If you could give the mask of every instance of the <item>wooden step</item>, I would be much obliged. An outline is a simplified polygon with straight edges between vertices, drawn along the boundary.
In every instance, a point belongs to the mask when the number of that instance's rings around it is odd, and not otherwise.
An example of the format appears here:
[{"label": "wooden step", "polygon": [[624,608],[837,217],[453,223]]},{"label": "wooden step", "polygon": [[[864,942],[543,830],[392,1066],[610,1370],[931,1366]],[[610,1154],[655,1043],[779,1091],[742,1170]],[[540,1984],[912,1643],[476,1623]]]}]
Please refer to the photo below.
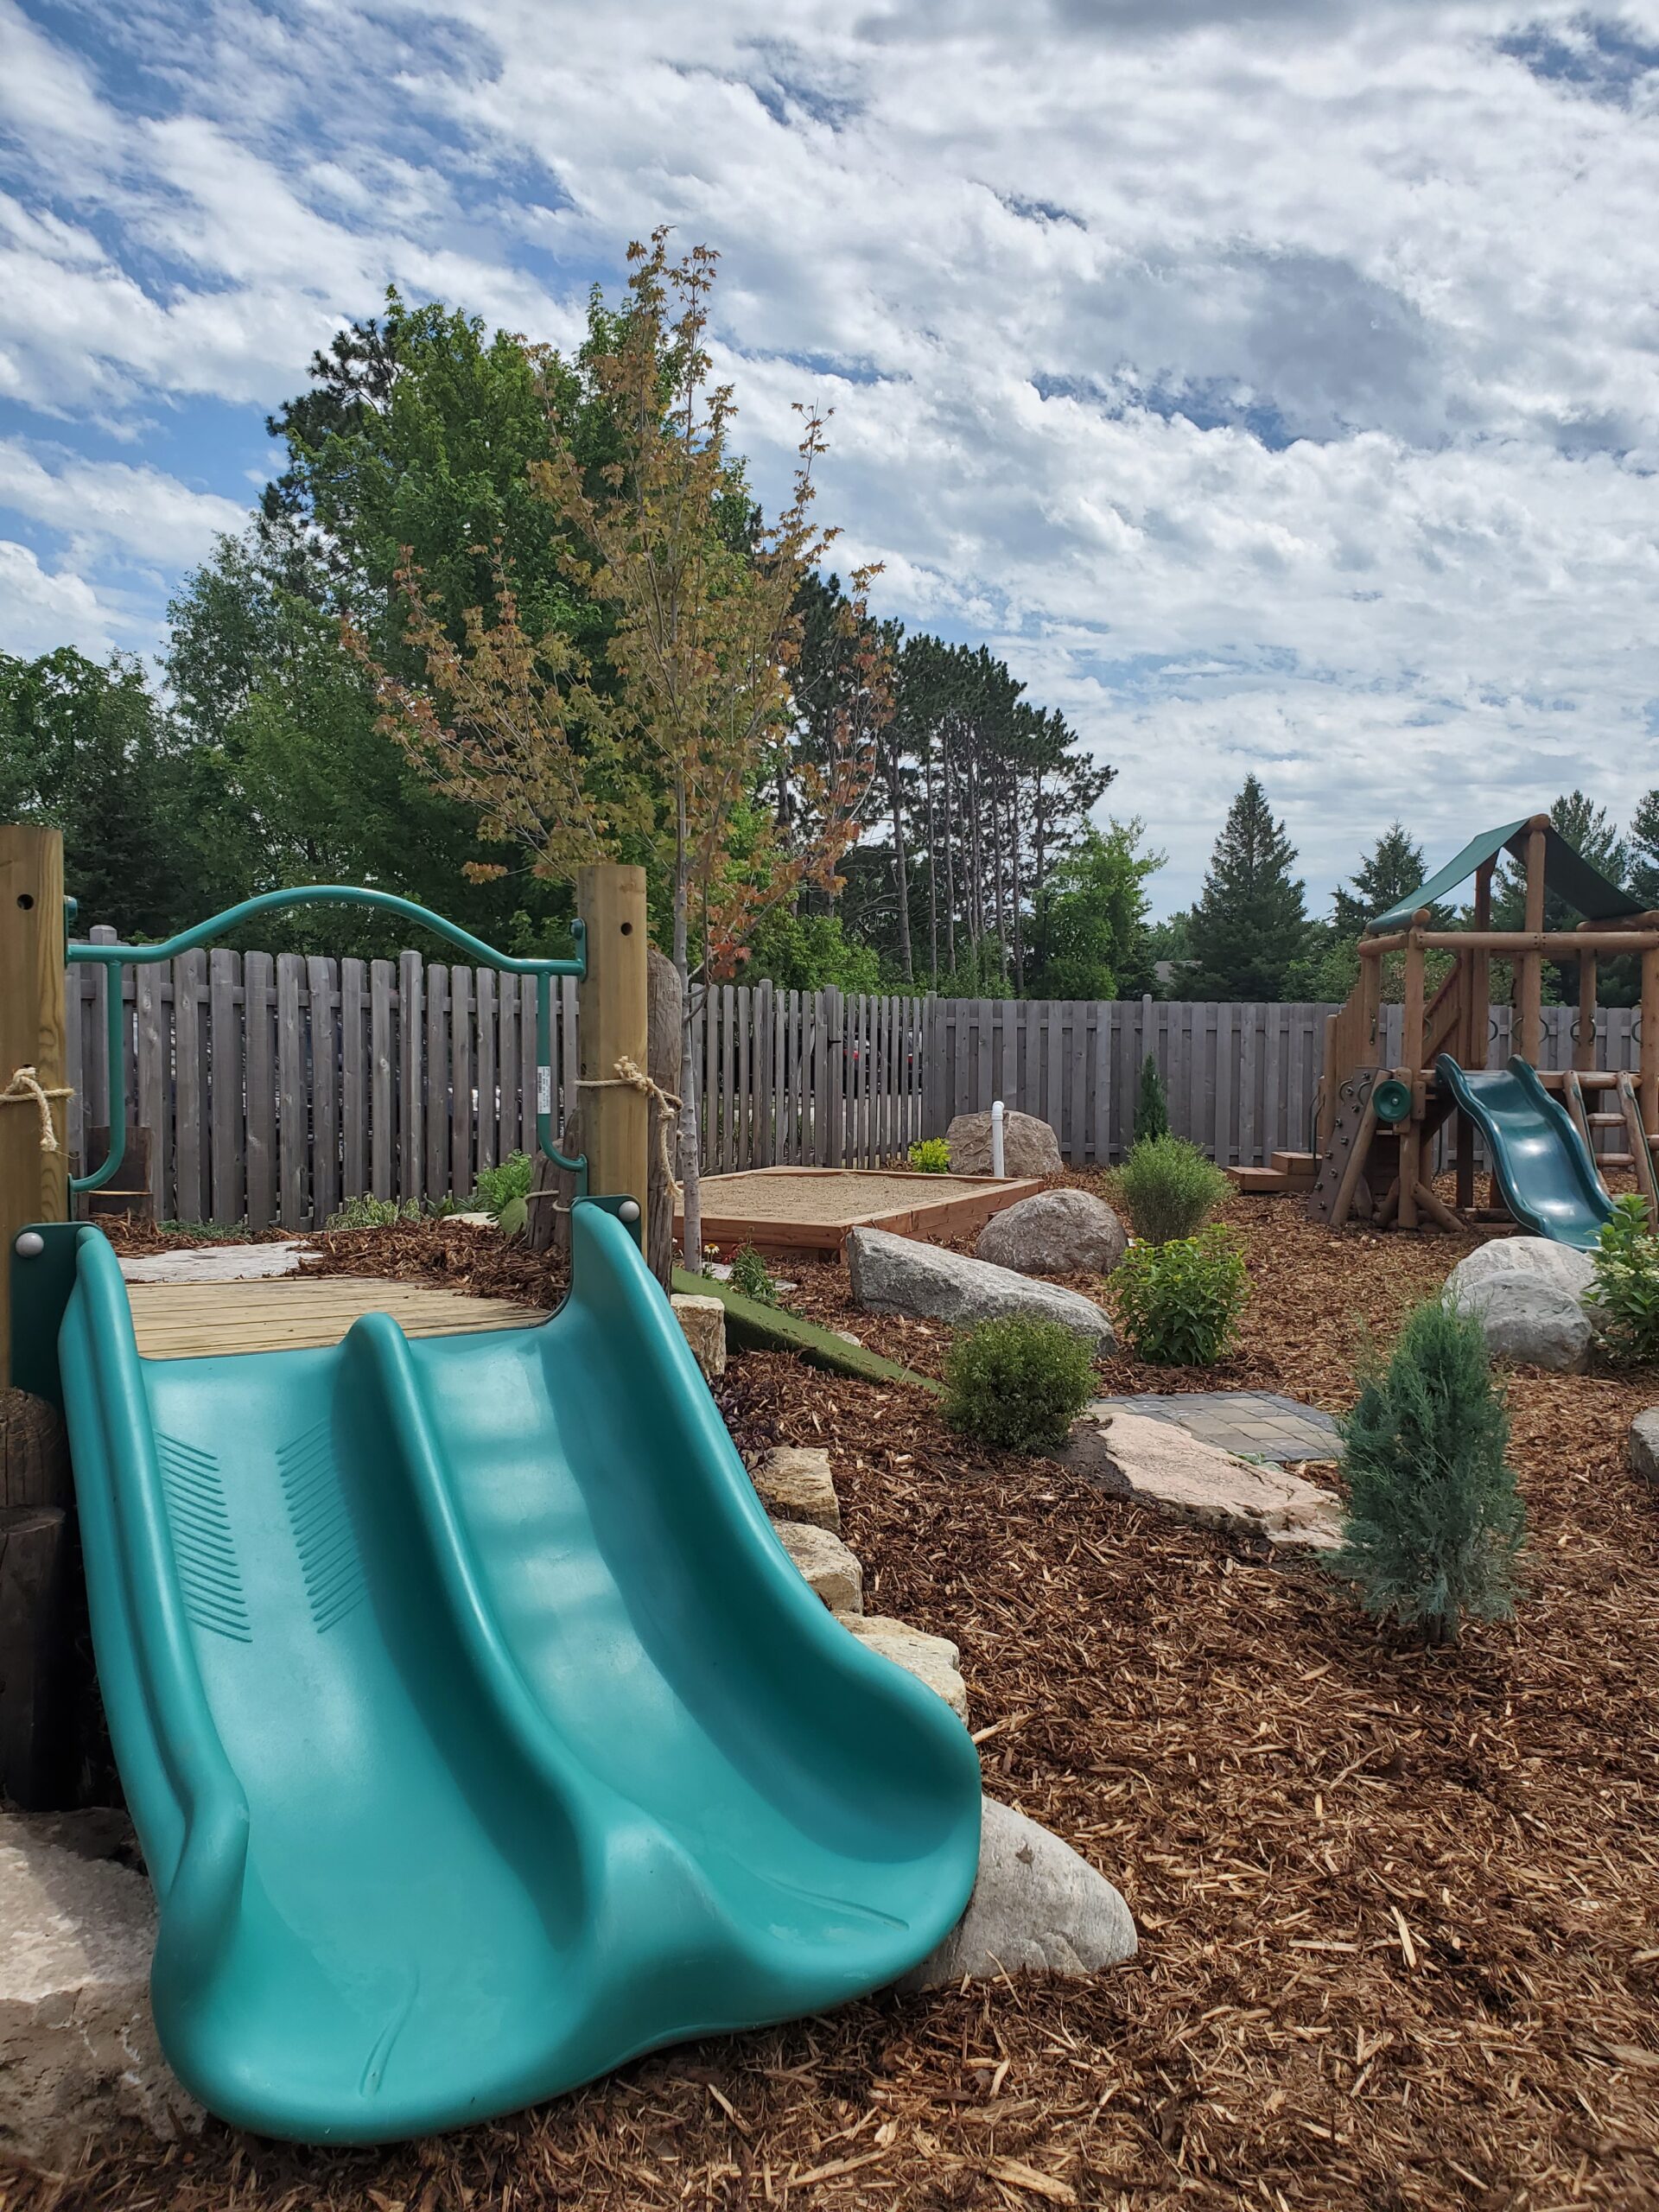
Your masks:
[{"label": "wooden step", "polygon": [[1271,1167],[1274,1172],[1284,1176],[1311,1179],[1316,1174],[1319,1164],[1319,1154],[1307,1151],[1275,1149],[1271,1154]]},{"label": "wooden step", "polygon": [[1274,1167],[1231,1166],[1225,1171],[1236,1187],[1243,1193],[1266,1195],[1293,1193],[1306,1195],[1313,1191],[1315,1183],[1313,1173],[1289,1175]]}]

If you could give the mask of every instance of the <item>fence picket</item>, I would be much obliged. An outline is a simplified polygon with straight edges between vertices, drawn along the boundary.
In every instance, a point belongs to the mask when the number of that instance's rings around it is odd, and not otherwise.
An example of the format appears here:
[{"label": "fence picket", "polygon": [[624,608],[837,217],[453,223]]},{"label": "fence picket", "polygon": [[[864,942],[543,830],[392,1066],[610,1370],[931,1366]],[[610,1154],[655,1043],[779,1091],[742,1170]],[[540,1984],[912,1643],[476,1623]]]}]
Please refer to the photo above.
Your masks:
[{"label": "fence picket", "polygon": [[369,1059],[365,1032],[367,971],[360,959],[345,958],[340,963],[340,1009],[341,1103],[341,1196],[359,1196],[368,1189],[369,1103]]},{"label": "fence picket", "polygon": [[340,1057],[343,1004],[336,1005],[336,963],[331,957],[312,957],[307,962],[309,1022],[312,1147],[312,1219],[321,1224],[338,1209],[340,1194],[340,1131],[343,1076]]},{"label": "fence picket", "polygon": [[276,1025],[278,1217],[282,1226],[291,1230],[304,1226],[309,1217],[308,1179],[308,1119],[302,1008],[303,960],[298,954],[283,953],[276,958]]}]

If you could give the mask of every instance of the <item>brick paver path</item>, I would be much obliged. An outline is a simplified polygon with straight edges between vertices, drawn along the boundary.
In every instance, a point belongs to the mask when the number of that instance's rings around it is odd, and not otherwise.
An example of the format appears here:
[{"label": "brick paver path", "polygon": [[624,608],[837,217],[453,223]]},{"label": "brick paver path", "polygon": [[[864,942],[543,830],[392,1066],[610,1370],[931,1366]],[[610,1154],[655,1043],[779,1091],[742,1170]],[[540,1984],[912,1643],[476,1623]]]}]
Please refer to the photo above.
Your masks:
[{"label": "brick paver path", "polygon": [[1240,1456],[1284,1462],[1332,1459],[1340,1455],[1340,1442],[1333,1416],[1281,1395],[1256,1390],[1185,1394],[1144,1394],[1099,1399],[1091,1410],[1121,1408],[1179,1425],[1200,1439]]}]

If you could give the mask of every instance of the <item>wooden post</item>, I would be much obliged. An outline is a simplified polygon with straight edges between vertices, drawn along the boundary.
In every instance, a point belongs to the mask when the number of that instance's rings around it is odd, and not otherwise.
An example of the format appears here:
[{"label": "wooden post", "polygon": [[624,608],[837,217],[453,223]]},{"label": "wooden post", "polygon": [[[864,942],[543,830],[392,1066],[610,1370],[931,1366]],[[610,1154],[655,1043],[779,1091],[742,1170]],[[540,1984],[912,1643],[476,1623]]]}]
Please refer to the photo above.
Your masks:
[{"label": "wooden post", "polygon": [[1420,932],[1428,918],[1426,910],[1420,910],[1414,917],[1405,953],[1404,1002],[1402,1011],[1402,1079],[1410,1089],[1412,1102],[1409,1117],[1401,1135],[1400,1194],[1397,1217],[1402,1229],[1414,1229],[1418,1222],[1416,1191],[1421,1176],[1424,1102],[1422,1073],[1426,996],[1425,957]]},{"label": "wooden post", "polygon": [[[648,957],[648,1072],[653,1081],[669,1094],[680,1094],[683,1052],[683,998],[678,976],[671,959],[652,947]],[[675,1191],[662,1170],[662,1147],[656,1140],[654,1101],[649,1154],[646,1254],[648,1264],[666,1291],[670,1287],[673,1263]]]},{"label": "wooden post", "polygon": [[1598,955],[1592,950],[1580,956],[1578,1026],[1572,1057],[1573,1068],[1581,1071],[1592,1070],[1595,1065],[1595,1025],[1598,994]]},{"label": "wooden post", "polygon": [[[1529,950],[1521,953],[1516,989],[1520,1056],[1536,1069],[1541,1056],[1541,950]],[[1529,827],[1526,848],[1525,930],[1529,933],[1542,933],[1545,921],[1545,866],[1547,817],[1537,817]]]},{"label": "wooden post", "polygon": [[578,907],[586,925],[586,969],[579,997],[580,1077],[582,1087],[583,1147],[588,1163],[589,1195],[632,1197],[643,1210],[647,1201],[649,1148],[653,1122],[652,1103],[645,1093],[617,1080],[618,1064],[626,1059],[643,1073],[647,1068],[647,925],[645,871],[641,868],[605,863],[586,867],[578,873]]},{"label": "wooden post", "polygon": [[[67,1028],[64,981],[66,936],[61,834],[54,829],[0,825],[0,1090],[5,1090],[18,1070],[32,1066],[38,1086],[48,1092],[67,1085]],[[22,1227],[33,1221],[62,1221],[67,1215],[67,1097],[49,1100],[49,1115],[57,1149],[43,1150],[40,1107],[32,1095],[0,1105],[0,1389],[10,1380],[10,1276],[12,1243]]]},{"label": "wooden post", "polygon": [[[1465,1065],[1475,1072],[1485,1070],[1490,1046],[1491,955],[1484,948],[1471,948],[1465,956],[1468,963],[1468,1009]],[[1492,883],[1496,861],[1489,860],[1476,872],[1472,926],[1479,931],[1490,929]]]},{"label": "wooden post", "polygon": [[1637,1090],[1639,1112],[1644,1141],[1659,1131],[1659,950],[1647,950],[1642,956],[1640,1007],[1641,1030]]},{"label": "wooden post", "polygon": [[79,1747],[71,1738],[77,1698],[69,1611],[73,1500],[67,1442],[61,1419],[48,1403],[18,1389],[0,1389],[0,1790],[28,1809],[50,1809],[73,1802]]}]

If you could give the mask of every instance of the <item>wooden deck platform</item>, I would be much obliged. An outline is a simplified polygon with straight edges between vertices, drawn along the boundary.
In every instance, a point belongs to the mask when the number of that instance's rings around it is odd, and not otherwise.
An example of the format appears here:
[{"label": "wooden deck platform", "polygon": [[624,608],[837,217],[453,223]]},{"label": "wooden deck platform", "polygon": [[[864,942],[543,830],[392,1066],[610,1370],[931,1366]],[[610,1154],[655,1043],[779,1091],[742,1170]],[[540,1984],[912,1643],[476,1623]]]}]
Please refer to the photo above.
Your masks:
[{"label": "wooden deck platform", "polygon": [[130,1283],[129,1289],[138,1350],[143,1357],[168,1358],[327,1346],[339,1342],[356,1319],[368,1312],[387,1312],[410,1338],[524,1326],[546,1319],[546,1313],[507,1300],[479,1298],[428,1284],[330,1274],[321,1278],[292,1277],[216,1283]]}]

